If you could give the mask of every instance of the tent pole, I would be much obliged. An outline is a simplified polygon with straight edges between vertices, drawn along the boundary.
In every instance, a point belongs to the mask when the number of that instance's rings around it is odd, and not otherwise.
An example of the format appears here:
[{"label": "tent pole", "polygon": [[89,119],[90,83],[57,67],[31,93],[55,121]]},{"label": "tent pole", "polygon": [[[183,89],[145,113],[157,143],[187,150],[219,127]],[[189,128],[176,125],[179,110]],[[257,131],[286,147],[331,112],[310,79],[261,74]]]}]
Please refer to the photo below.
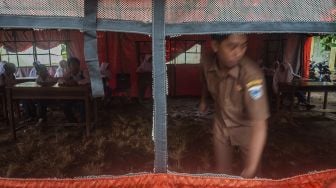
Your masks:
[{"label": "tent pole", "polygon": [[153,63],[153,96],[154,100],[153,121],[155,155],[154,168],[154,173],[167,173],[167,123],[166,116],[167,112],[166,95],[166,76],[165,53],[165,12],[165,1],[159,0],[152,0],[153,7],[152,22],[152,41]]},{"label": "tent pole", "polygon": [[100,75],[98,59],[97,50],[97,35],[96,33],[97,25],[96,21],[97,9],[98,4],[97,0],[85,0],[84,15],[85,15],[84,20],[83,28],[84,32],[84,47],[85,61],[88,67],[90,78],[91,83],[92,95],[94,97],[100,97],[104,95],[102,80]]}]

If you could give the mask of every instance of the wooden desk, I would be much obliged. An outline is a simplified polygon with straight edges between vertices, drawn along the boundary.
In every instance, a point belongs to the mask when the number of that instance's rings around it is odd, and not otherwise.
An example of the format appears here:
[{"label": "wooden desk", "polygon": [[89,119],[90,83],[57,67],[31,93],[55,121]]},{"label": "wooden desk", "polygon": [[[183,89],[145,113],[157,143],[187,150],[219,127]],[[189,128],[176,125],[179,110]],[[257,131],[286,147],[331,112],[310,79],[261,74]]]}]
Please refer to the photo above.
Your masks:
[{"label": "wooden desk", "polygon": [[6,90],[7,100],[9,115],[9,122],[12,129],[14,139],[16,139],[16,128],[14,119],[13,106],[13,100],[28,99],[40,99],[63,100],[83,100],[85,103],[85,112],[86,120],[85,124],[86,128],[86,133],[89,137],[90,131],[90,121],[91,109],[90,107],[91,91],[89,86],[77,86],[71,87],[59,86],[57,83],[53,86],[41,86],[33,82],[25,82],[23,83],[17,84],[12,87],[7,87]]},{"label": "wooden desk", "polygon": [[290,93],[291,95],[292,101],[294,98],[295,92],[300,91],[308,92],[310,97],[310,92],[324,92],[324,96],[323,109],[326,109],[327,105],[328,92],[331,91],[336,91],[336,83],[330,82],[322,82],[308,81],[304,81],[300,80],[302,81],[295,81],[291,83],[280,83],[279,86],[279,92],[277,96],[277,109],[279,109],[280,101],[280,94],[284,92]]},{"label": "wooden desk", "polygon": [[37,77],[19,77],[15,79],[16,81],[16,83],[31,82],[32,82],[36,81]]}]

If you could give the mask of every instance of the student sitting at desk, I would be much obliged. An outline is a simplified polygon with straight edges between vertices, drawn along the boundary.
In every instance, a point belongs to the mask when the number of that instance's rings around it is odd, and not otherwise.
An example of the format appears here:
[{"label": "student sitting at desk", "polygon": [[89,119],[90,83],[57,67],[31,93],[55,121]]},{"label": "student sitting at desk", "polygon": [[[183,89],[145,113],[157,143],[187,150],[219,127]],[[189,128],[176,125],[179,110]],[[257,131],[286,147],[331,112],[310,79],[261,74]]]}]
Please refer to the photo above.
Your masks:
[{"label": "student sitting at desk", "polygon": [[56,68],[56,72],[54,76],[56,78],[61,78],[63,77],[65,72],[66,72],[67,68],[67,61],[63,60],[62,59],[59,63],[59,65],[57,69]]},{"label": "student sitting at desk", "polygon": [[[84,85],[88,85],[90,82],[90,80],[88,72],[80,69],[80,60],[74,57],[70,57],[67,62],[68,66],[68,69],[64,76],[64,77],[59,80],[59,84],[62,86],[71,86]],[[79,111],[80,115],[80,122],[86,121],[85,120],[85,110],[84,103],[83,101],[69,100],[65,102],[64,107],[64,113],[68,121],[73,123],[78,121],[77,120],[74,114],[74,110]]]},{"label": "student sitting at desk", "polygon": [[145,97],[146,91],[147,89],[151,89],[152,81],[152,55],[147,54],[144,59],[140,65],[136,70],[138,78],[138,99],[140,103],[142,103]]},{"label": "student sitting at desk", "polygon": [[[302,77],[294,73],[292,68],[290,64],[286,62],[282,62],[284,63],[279,63],[279,66],[276,68],[273,79],[273,87],[274,93],[278,94],[279,90],[278,88],[280,83],[290,83],[293,81],[294,77],[300,78]],[[316,106],[314,105],[309,104],[303,92],[297,91],[299,92],[295,92],[295,96],[297,97],[299,105],[300,103],[303,104],[306,108],[308,111]]]},{"label": "student sitting at desk", "polygon": [[49,73],[46,66],[41,64],[34,63],[34,68],[35,66],[37,76],[36,83],[42,86],[49,86],[53,85],[57,82],[57,78],[53,78]]},{"label": "student sitting at desk", "polygon": [[[47,100],[39,99],[37,100],[23,100],[22,102],[26,117],[28,118],[28,121],[34,121],[36,117],[38,123],[45,122],[47,119],[47,106],[49,102]],[[46,66],[37,61],[33,63],[33,68],[37,77],[35,82],[39,85],[44,86],[50,86],[54,85],[57,81],[55,78],[51,77],[48,71]]]},{"label": "student sitting at desk", "polygon": [[70,58],[69,58],[67,62],[68,68],[66,72],[65,73],[63,78],[59,80],[59,84],[65,86],[86,85],[90,83],[90,80],[89,75],[87,70],[81,70],[80,67],[80,62],[78,58],[72,57]]},{"label": "student sitting at desk", "polygon": [[34,61],[33,63],[33,67],[30,71],[29,73],[29,77],[37,77],[37,71],[35,67],[36,64],[39,65],[41,64],[40,61]]},{"label": "student sitting at desk", "polygon": [[[54,85],[57,81],[57,79],[53,78],[49,73],[46,66],[42,64],[39,64],[35,62],[33,64],[36,71],[37,78],[36,81],[37,84],[43,86],[50,86]],[[36,101],[37,105],[37,110],[38,120],[39,122],[48,120],[47,119],[47,106],[49,102],[46,100],[38,100]]]},{"label": "student sitting at desk", "polygon": [[12,63],[7,62],[5,61],[1,61],[0,64],[0,87],[10,86],[15,84],[16,83],[14,73],[15,75],[16,70],[16,66]]},{"label": "student sitting at desk", "polygon": [[100,64],[100,72],[103,83],[104,91],[105,95],[104,98],[104,102],[105,100],[108,104],[109,103],[111,95],[112,95],[112,90],[109,85],[110,80],[112,76],[110,71],[109,68],[109,64],[105,62],[104,62]]},{"label": "student sitting at desk", "polygon": [[16,72],[16,68],[14,64],[6,62],[7,61],[0,61],[0,101],[1,106],[2,104],[2,109],[1,113],[2,113],[4,118],[8,117],[7,116],[6,103],[5,87],[14,85],[16,82],[14,74]]}]

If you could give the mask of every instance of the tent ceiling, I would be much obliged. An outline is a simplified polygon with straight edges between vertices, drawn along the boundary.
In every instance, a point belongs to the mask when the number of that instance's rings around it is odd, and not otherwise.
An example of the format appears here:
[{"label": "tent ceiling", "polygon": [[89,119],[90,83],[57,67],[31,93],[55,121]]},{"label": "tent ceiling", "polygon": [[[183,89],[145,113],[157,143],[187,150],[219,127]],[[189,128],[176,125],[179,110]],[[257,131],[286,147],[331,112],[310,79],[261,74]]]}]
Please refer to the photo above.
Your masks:
[{"label": "tent ceiling", "polygon": [[325,22],[336,21],[332,11],[335,9],[335,0],[253,0],[243,0],[239,1],[235,0],[219,0],[215,1],[211,0],[187,0],[183,1],[177,0],[167,0],[166,3],[166,12],[165,10],[166,23],[179,23],[202,22],[235,22],[239,23],[246,22],[314,22],[325,21]]},{"label": "tent ceiling", "polygon": [[[247,32],[251,33],[264,32],[283,32],[287,31],[298,32],[324,32],[329,33],[335,31],[336,15],[336,0],[243,0],[239,1],[235,0],[166,0],[164,15],[168,35],[179,34],[190,34],[220,32]],[[0,27],[7,28],[13,27],[20,28],[58,28],[85,29],[83,23],[85,0],[28,0],[24,1],[18,0],[2,0],[0,3]],[[97,30],[145,33],[150,35],[153,11],[151,0],[143,0],[139,1],[131,0],[98,0],[97,5]],[[322,26],[315,27],[318,23]]]},{"label": "tent ceiling", "polygon": [[74,17],[84,17],[84,0],[59,0],[55,1],[51,0],[23,0],[25,1],[17,0],[2,0],[0,3],[0,11],[2,15],[8,15],[31,16],[51,16]]}]

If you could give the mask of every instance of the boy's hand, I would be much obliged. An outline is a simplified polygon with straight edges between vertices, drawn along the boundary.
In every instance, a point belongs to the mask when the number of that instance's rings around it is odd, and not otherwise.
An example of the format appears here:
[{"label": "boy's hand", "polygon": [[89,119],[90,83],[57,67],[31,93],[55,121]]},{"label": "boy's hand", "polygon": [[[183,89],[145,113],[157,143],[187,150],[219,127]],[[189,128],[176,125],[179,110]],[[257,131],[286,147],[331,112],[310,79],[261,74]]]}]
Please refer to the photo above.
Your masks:
[{"label": "boy's hand", "polygon": [[208,107],[207,102],[203,101],[201,101],[199,105],[199,109],[198,112],[199,110],[199,115],[205,115],[208,111]]},{"label": "boy's hand", "polygon": [[240,176],[244,178],[254,178],[255,176],[255,171],[257,170],[245,168],[242,172]]},{"label": "boy's hand", "polygon": [[66,80],[59,82],[59,85],[64,86],[74,86],[78,85],[76,81],[72,80]]}]

